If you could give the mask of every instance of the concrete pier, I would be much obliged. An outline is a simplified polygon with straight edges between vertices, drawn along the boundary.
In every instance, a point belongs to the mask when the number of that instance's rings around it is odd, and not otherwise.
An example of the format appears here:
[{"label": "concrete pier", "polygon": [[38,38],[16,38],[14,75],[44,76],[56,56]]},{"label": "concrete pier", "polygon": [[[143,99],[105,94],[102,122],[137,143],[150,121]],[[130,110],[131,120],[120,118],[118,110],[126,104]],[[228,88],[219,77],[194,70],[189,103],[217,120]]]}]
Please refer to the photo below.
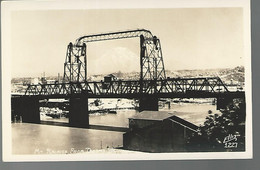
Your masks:
[{"label": "concrete pier", "polygon": [[22,117],[22,122],[29,123],[40,123],[40,119],[39,104],[39,99],[38,99],[34,97],[22,97],[20,98],[12,98],[12,117],[15,116]]},{"label": "concrete pier", "polygon": [[88,98],[86,97],[82,97],[80,98],[70,98],[69,105],[70,103],[69,110],[69,126],[83,128],[88,128],[89,126],[89,120],[88,103]]},{"label": "concrete pier", "polygon": [[140,112],[145,110],[150,111],[158,111],[159,107],[158,109],[158,98],[154,97],[142,97],[144,98],[140,98],[139,109]]}]

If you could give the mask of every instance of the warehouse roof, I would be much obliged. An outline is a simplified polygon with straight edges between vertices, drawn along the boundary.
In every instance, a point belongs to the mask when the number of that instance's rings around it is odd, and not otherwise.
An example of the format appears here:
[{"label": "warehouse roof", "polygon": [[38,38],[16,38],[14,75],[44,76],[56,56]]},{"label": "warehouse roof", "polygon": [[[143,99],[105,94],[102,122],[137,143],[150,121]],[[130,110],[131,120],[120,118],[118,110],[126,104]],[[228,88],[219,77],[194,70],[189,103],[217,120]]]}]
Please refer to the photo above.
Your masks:
[{"label": "warehouse roof", "polygon": [[137,119],[152,120],[159,120],[157,121],[163,120],[170,117],[174,116],[174,113],[165,111],[143,111],[133,116],[132,119]]},{"label": "warehouse roof", "polygon": [[181,126],[185,126],[193,130],[195,130],[199,127],[175,115],[177,113],[176,111],[172,112],[162,111],[144,111],[135,115],[131,118],[128,119],[148,120],[162,121],[166,119],[167,119],[174,122],[183,125]]}]

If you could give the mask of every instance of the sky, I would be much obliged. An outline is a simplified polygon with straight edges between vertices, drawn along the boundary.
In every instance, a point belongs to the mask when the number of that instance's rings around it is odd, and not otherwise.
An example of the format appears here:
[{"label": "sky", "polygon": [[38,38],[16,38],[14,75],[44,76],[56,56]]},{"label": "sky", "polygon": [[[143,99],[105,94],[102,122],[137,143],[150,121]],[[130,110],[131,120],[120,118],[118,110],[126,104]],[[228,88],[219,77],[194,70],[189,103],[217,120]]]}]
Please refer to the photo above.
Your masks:
[{"label": "sky", "polygon": [[[11,25],[12,77],[33,76],[42,76],[44,71],[46,76],[63,74],[64,63],[66,54],[67,46],[70,42],[74,43],[76,39],[84,35],[139,29],[145,29],[149,30],[160,39],[162,50],[165,69],[169,70],[192,69],[229,68],[244,65],[244,47],[243,12],[242,8],[172,8],[170,9],[99,9],[77,10],[58,10],[18,11],[12,12]],[[139,38],[130,38],[132,39],[112,40],[99,42],[87,43],[87,49],[88,75],[104,73],[110,73],[119,71],[124,72],[140,71],[139,55],[140,57]]]}]

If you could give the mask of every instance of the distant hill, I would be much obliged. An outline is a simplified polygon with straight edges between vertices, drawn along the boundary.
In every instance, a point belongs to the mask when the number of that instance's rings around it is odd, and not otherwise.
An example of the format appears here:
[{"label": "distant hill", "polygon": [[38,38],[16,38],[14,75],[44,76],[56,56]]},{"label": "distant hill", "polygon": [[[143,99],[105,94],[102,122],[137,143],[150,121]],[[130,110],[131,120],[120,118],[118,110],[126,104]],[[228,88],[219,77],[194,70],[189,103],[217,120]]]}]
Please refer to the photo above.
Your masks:
[{"label": "distant hill", "polygon": [[[243,83],[245,78],[244,73],[244,67],[242,66],[237,66],[239,67],[231,68],[211,69],[206,69],[186,70],[178,70],[174,71],[166,70],[166,76],[171,78],[184,77],[220,77],[222,81],[230,85],[231,81],[236,84],[241,83]],[[139,77],[139,72],[123,73],[119,72],[113,73],[116,77],[123,79],[138,79]]]},{"label": "distant hill", "polygon": [[222,81],[227,83],[231,83],[231,81],[234,83],[243,83],[245,80],[244,67],[242,66],[237,66],[239,67],[231,68],[212,69],[205,69],[198,70],[200,69],[192,70],[184,70],[170,71],[166,71],[166,75],[169,77],[214,77],[216,76],[220,77]]},{"label": "distant hill", "polygon": [[[245,71],[243,66],[238,66],[234,68],[230,68],[210,69],[205,69],[185,70],[176,70],[174,71],[166,70],[166,76],[169,77],[173,78],[182,77],[213,77],[217,76],[221,78],[221,80],[225,83],[230,85],[231,81],[235,84],[239,84],[244,83],[245,79],[245,75],[244,73]],[[117,78],[125,80],[138,80],[140,75],[138,71],[134,71],[129,73],[124,73],[120,71],[116,72],[110,74],[114,74]],[[108,73],[108,74],[104,74],[92,75],[88,77],[88,81],[99,81],[103,80],[103,77],[109,74],[111,73]],[[28,84],[33,77],[28,77],[26,78],[14,78],[12,79],[12,83],[23,83]],[[50,76],[45,78],[48,80],[57,80],[58,82],[58,76]],[[39,79],[40,81],[40,76]]]}]

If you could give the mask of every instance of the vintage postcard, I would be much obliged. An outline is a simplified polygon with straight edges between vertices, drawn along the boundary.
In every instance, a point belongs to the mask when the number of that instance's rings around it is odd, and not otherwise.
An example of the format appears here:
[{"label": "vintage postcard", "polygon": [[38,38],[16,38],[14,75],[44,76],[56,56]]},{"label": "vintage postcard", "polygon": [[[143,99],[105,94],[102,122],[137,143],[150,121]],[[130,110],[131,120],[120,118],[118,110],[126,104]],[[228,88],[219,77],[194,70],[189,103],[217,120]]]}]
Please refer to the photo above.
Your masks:
[{"label": "vintage postcard", "polygon": [[252,159],[252,122],[251,75],[250,0],[208,1],[204,0],[192,1],[149,1],[149,3],[138,1],[121,2],[113,0],[109,1],[84,1],[63,2],[55,1],[1,1],[2,25],[2,93],[3,161],[93,161],[116,160],[176,160],[199,159]]}]

